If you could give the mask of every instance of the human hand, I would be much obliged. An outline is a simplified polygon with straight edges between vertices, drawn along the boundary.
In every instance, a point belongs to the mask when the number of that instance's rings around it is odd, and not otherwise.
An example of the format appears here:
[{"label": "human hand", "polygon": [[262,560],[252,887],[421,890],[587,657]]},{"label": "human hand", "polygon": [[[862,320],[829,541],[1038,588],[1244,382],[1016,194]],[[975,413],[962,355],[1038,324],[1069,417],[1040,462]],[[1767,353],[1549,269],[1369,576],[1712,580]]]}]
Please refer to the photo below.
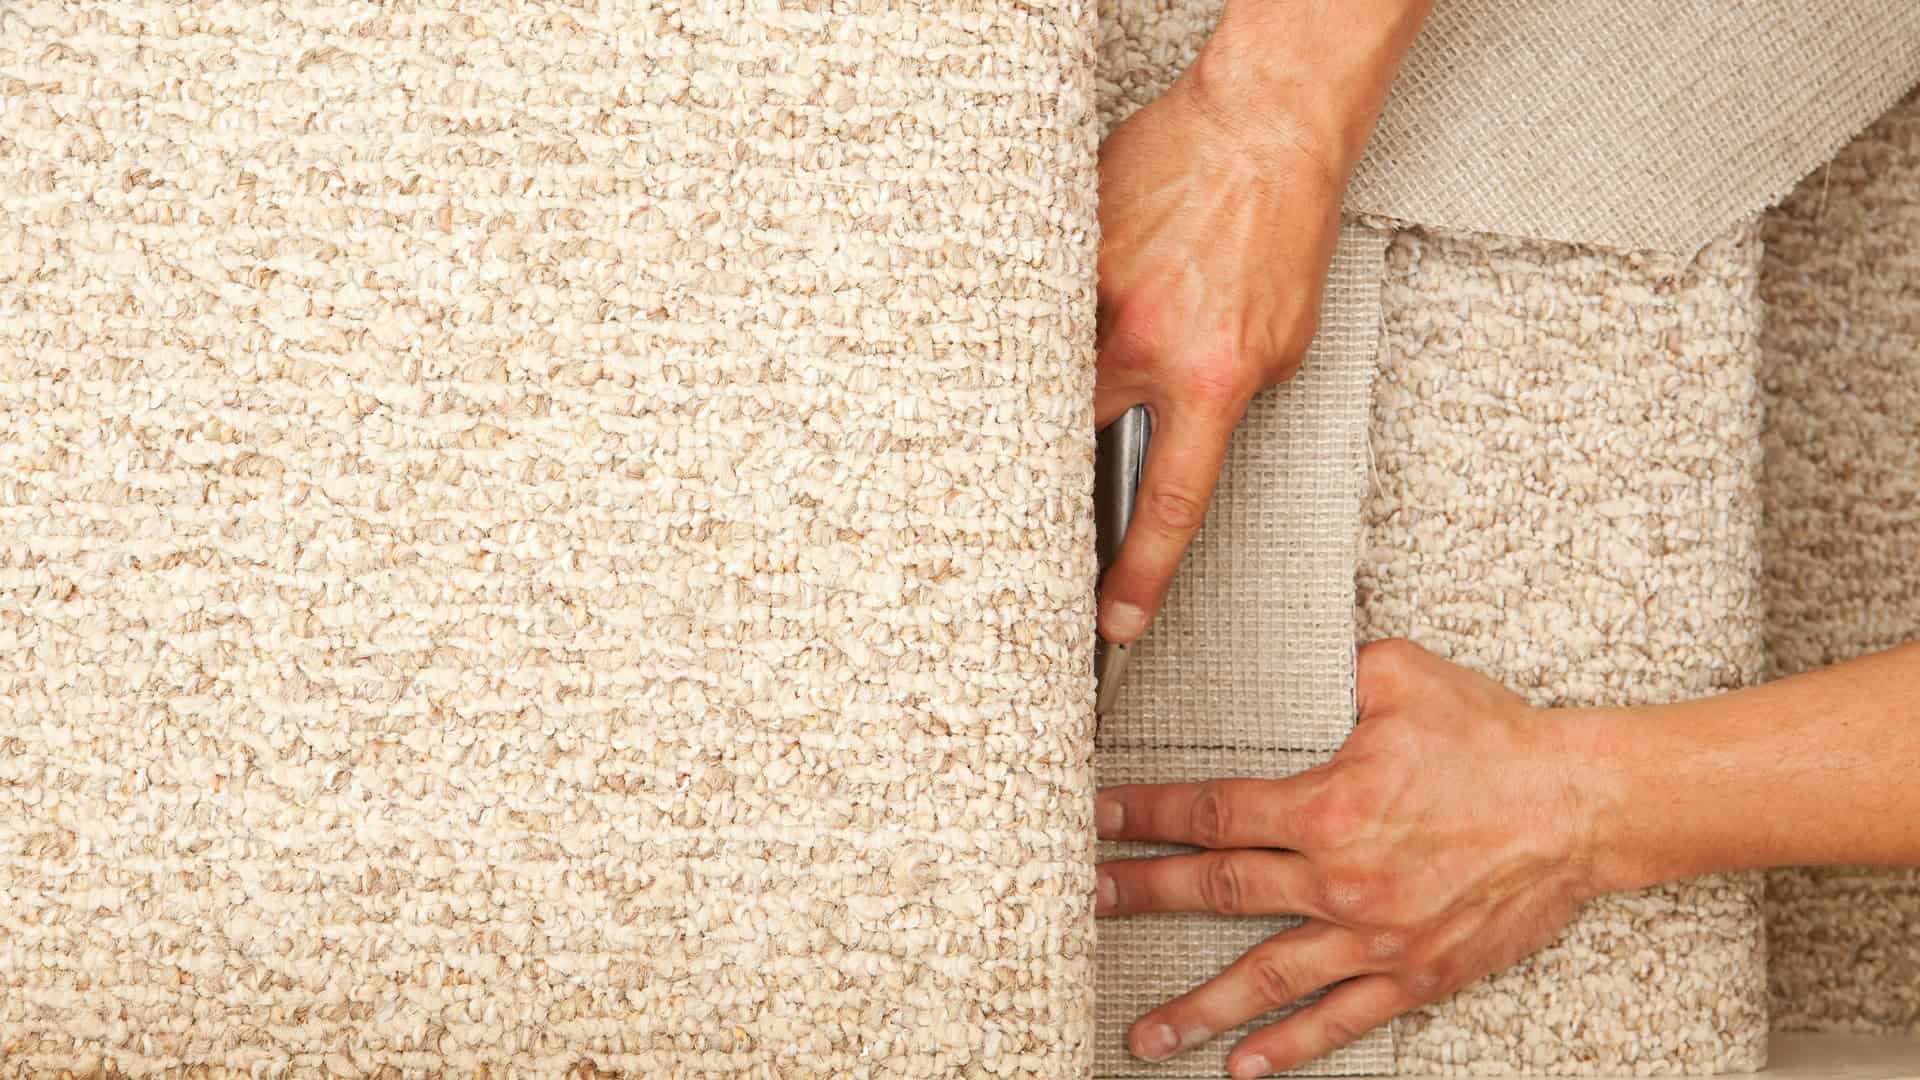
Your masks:
[{"label": "human hand", "polygon": [[1112,642],[1137,640],[1160,606],[1182,555],[1202,524],[1233,430],[1256,392],[1294,376],[1314,333],[1325,276],[1338,235],[1342,194],[1380,109],[1388,85],[1430,0],[1357,0],[1338,9],[1231,3],[1198,59],[1165,94],[1113,129],[1101,149],[1098,353],[1095,410],[1098,427],[1143,402],[1152,416],[1152,435],[1133,522],[1101,586],[1100,634]]},{"label": "human hand", "polygon": [[1119,644],[1137,640],[1160,605],[1181,558],[1201,524],[1234,429],[1256,391],[1293,377],[1314,333],[1323,281],[1337,236],[1343,178],[1304,151],[1255,144],[1200,104],[1190,84],[1182,82],[1114,129],[1101,151],[1100,337],[1095,402],[1096,423],[1103,427],[1135,404],[1146,403],[1152,417],[1152,436],[1133,521],[1102,583],[1101,633]]},{"label": "human hand", "polygon": [[1096,910],[1101,916],[1203,911],[1232,915],[1298,914],[1308,921],[1253,948],[1214,979],[1137,1019],[1128,1036],[1133,1053],[1153,1061],[1167,1057],[1324,987],[1333,986],[1323,999],[1248,1036],[1228,1058],[1233,1077],[1259,1076],[1325,1055],[1408,1010],[1518,961],[1550,941],[1595,888],[1595,806],[1576,784],[1578,756],[1573,720],[1529,706],[1513,692],[1406,641],[1368,643],[1358,653],[1358,726],[1330,763],[1286,778],[1116,787],[1100,792],[1095,816],[1103,839],[1192,844],[1205,852],[1101,863]]}]

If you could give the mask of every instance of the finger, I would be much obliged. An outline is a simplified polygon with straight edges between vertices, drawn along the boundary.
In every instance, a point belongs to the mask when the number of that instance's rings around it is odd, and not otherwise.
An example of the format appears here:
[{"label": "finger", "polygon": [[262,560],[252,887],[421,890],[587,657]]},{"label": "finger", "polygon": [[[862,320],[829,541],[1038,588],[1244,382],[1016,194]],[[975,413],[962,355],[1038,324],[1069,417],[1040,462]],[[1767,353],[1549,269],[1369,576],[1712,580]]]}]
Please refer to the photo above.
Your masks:
[{"label": "finger", "polygon": [[1118,322],[1109,306],[1103,303],[1098,338],[1094,400],[1096,430],[1104,428],[1132,406],[1146,401],[1153,387],[1159,350],[1149,333],[1132,324],[1111,325]]},{"label": "finger", "polygon": [[1189,783],[1124,785],[1102,790],[1096,800],[1096,822],[1101,839],[1182,844],[1206,848],[1301,848],[1301,810],[1316,788],[1322,773],[1317,767],[1282,779],[1231,779]]},{"label": "finger", "polygon": [[1417,1003],[1397,981],[1387,975],[1368,975],[1341,983],[1316,1002],[1248,1036],[1228,1056],[1229,1075],[1240,1080],[1290,1069],[1355,1042],[1366,1033],[1386,1023]]},{"label": "finger", "polygon": [[1149,912],[1209,912],[1234,916],[1292,914],[1326,918],[1312,899],[1317,893],[1313,868],[1306,857],[1295,853],[1241,849],[1185,855],[1107,861],[1098,866],[1097,915],[1126,915]]},{"label": "finger", "polygon": [[1094,411],[1095,415],[1095,431],[1103,429],[1135,405],[1143,403],[1146,399],[1146,387],[1097,383],[1095,389]]},{"label": "finger", "polygon": [[1367,957],[1350,933],[1326,923],[1311,922],[1277,935],[1248,951],[1212,980],[1139,1018],[1128,1033],[1130,1050],[1148,1060],[1160,1060],[1187,1049],[1337,981],[1367,972]]},{"label": "finger", "polygon": [[1223,410],[1206,411],[1171,407],[1155,408],[1147,458],[1134,513],[1117,557],[1101,581],[1100,633],[1108,640],[1125,645],[1139,638],[1160,605],[1180,561],[1200,527],[1213,492],[1236,418]]}]

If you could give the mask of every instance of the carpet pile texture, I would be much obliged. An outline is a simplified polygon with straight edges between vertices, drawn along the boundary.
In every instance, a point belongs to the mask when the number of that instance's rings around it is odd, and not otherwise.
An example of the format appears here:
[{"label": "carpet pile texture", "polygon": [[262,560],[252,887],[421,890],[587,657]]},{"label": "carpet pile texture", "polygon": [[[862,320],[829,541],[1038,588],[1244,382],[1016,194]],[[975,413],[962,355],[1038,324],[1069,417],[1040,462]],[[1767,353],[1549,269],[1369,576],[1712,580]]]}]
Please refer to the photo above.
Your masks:
[{"label": "carpet pile texture", "polygon": [[[1480,236],[1401,232],[1389,247],[1382,305],[1385,330],[1371,427],[1375,468],[1357,593],[1361,639],[1408,636],[1447,658],[1497,678],[1538,705],[1618,705],[1679,699],[1754,682],[1763,667],[1759,550],[1758,242],[1749,224],[1685,261]],[[1750,875],[1680,884],[1592,902],[1556,943],[1520,965],[1396,1023],[1396,1071],[1403,1073],[1647,1074],[1740,1071],[1764,1064],[1766,978],[1758,877]]]},{"label": "carpet pile texture", "polygon": [[[1517,156],[1424,143],[1409,116],[1485,97],[1491,57],[1556,54],[1565,26],[1475,0],[1441,14],[1356,191],[1359,210],[1582,244],[1348,226],[1306,372],[1255,406],[1205,531],[1093,757],[1091,437],[1099,137],[1178,74],[1219,9],[1206,0],[996,1],[455,5],[17,1],[0,8],[0,787],[0,1064],[17,1072],[815,1076],[1167,1077],[1217,1074],[1229,1038],[1163,1067],[1132,1061],[1119,1040],[1138,1011],[1186,989],[1283,924],[1179,917],[1093,927],[1091,793],[1097,783],[1296,771],[1326,758],[1351,726],[1353,637],[1408,636],[1545,704],[1625,704],[1696,696],[1886,645],[1919,630],[1920,326],[1905,283],[1920,275],[1920,106],[1910,99],[1760,226],[1744,217],[1793,178],[1722,154],[1672,204],[1605,180],[1640,159],[1547,156],[1590,180],[1575,198]],[[1762,1065],[1769,995],[1781,1025],[1901,1030],[1920,1022],[1920,877],[1828,871],[1710,878],[1597,902],[1547,951],[1316,1064],[1315,1073],[1709,1073]],[[1852,52],[1800,83],[1820,108],[1753,110],[1737,94],[1678,111],[1787,169],[1809,166],[1898,94],[1920,61],[1920,6],[1764,0],[1737,13]],[[1595,147],[1634,115],[1567,100],[1550,73],[1522,79]]]},{"label": "carpet pile texture", "polygon": [[73,4],[29,0],[0,7],[0,709],[0,1050],[9,1071],[555,1074],[582,1063],[635,1076],[1075,1076],[1091,1063],[1091,425],[1095,201],[1091,9],[1072,2],[845,5]]},{"label": "carpet pile texture", "polygon": [[[1786,675],[1920,638],[1920,300],[1920,94],[1893,109],[1767,217],[1761,289],[1766,305],[1762,376],[1768,413],[1764,490],[1768,662],[1772,675]],[[1787,1028],[1920,1034],[1920,870],[1834,869],[1779,871],[1768,876],[1767,908],[1774,1024]]]}]

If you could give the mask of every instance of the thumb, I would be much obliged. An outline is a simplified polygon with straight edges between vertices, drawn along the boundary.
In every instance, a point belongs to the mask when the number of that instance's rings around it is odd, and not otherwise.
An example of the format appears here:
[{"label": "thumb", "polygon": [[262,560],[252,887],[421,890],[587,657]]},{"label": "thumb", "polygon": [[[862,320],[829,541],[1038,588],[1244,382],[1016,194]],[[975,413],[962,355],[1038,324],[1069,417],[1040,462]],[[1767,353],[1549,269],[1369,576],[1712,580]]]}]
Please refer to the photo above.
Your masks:
[{"label": "thumb", "polygon": [[1233,425],[1233,418],[1175,407],[1155,410],[1153,430],[1135,510],[1116,558],[1102,579],[1099,624],[1101,636],[1120,645],[1137,641],[1159,609],[1180,562],[1202,524],[1224,460]]}]

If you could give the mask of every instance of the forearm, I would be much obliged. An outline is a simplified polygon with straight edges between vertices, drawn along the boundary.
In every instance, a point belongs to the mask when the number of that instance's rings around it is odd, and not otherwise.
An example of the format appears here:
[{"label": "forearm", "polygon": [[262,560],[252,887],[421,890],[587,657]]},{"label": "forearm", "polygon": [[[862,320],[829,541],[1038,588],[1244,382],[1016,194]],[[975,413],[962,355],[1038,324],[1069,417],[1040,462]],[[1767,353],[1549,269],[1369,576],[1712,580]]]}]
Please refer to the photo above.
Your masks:
[{"label": "forearm", "polygon": [[1195,94],[1226,122],[1241,127],[1251,143],[1272,137],[1325,154],[1328,170],[1344,175],[1357,162],[1382,108],[1396,71],[1431,9],[1434,0],[1350,0],[1344,4],[1316,0],[1229,0],[1214,32],[1186,76]]},{"label": "forearm", "polygon": [[1920,642],[1765,685],[1681,704],[1575,713],[1567,724],[1576,779],[1588,808],[1594,885],[1598,891],[1630,889],[1705,873],[1787,865],[1920,865]]}]

